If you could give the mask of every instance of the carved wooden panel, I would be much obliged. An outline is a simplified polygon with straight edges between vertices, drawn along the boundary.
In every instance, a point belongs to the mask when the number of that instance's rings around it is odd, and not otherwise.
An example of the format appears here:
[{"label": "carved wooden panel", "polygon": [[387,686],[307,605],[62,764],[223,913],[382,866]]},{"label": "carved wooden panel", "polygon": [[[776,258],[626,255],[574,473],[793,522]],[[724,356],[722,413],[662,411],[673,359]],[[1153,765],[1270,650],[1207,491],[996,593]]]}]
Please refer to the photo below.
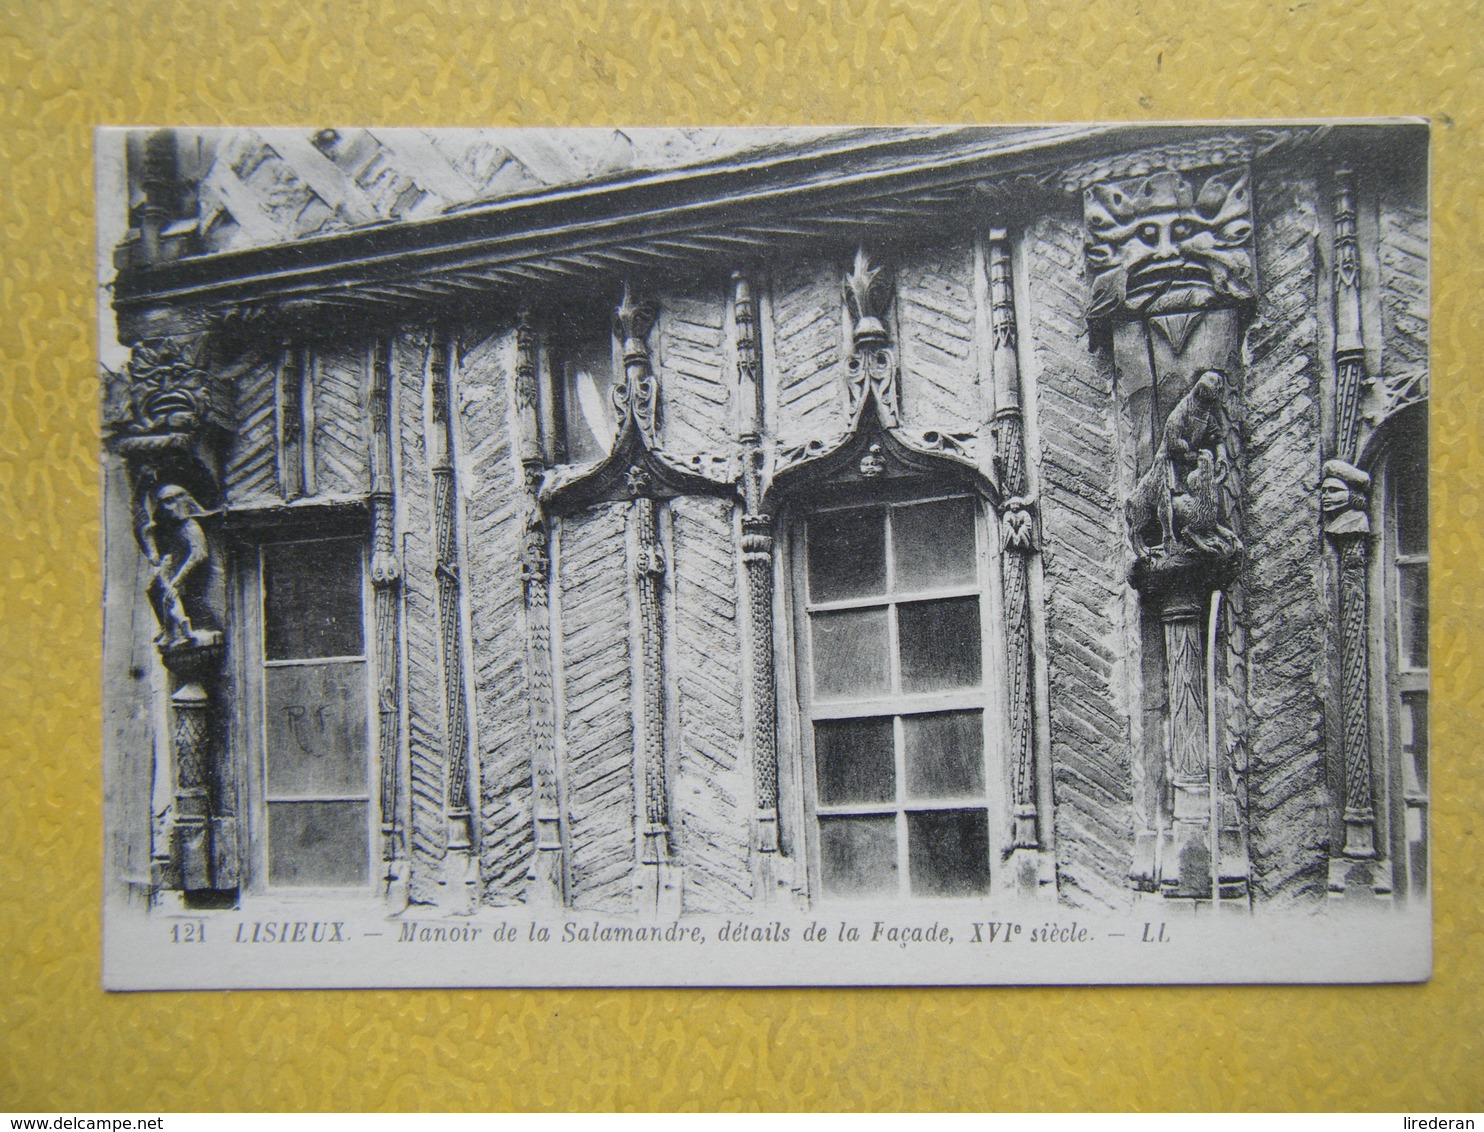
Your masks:
[{"label": "carved wooden panel", "polygon": [[842,286],[844,266],[827,261],[781,266],[775,277],[772,290],[773,336],[773,368],[777,371],[778,393],[777,431],[781,444],[800,443],[812,437],[827,437],[845,430],[845,422],[840,379],[844,341]]},{"label": "carved wooden panel", "polygon": [[470,608],[473,706],[479,739],[481,867],[487,900],[502,903],[518,901],[524,889],[532,849],[530,744],[527,734],[525,647],[519,615],[523,600],[518,562],[523,531],[522,488],[509,427],[513,334],[497,334],[474,342],[462,353],[457,373],[456,416],[462,439],[462,485],[467,518],[468,590]]},{"label": "carved wooden panel", "polygon": [[1129,702],[1125,688],[1124,580],[1108,565],[1124,558],[1124,521],[1116,487],[1121,475],[1114,431],[1115,405],[1111,368],[1105,359],[1088,352],[1083,314],[1087,301],[1080,226],[1069,218],[1047,217],[1026,230],[1024,241],[1029,300],[1020,311],[1021,334],[1027,339],[1038,395],[1049,663],[1050,725],[1057,860],[1061,899],[1079,906],[1115,906],[1127,903],[1129,890],[1124,879],[1132,799],[1128,764]]},{"label": "carved wooden panel", "polygon": [[315,352],[313,445],[314,463],[314,486],[316,494],[348,494],[364,492],[369,489],[369,396],[364,346],[357,344],[318,348]]},{"label": "carved wooden panel", "polygon": [[1324,648],[1319,627],[1327,615],[1319,601],[1317,570],[1323,554],[1312,470],[1319,447],[1317,359],[1321,350],[1313,297],[1329,280],[1320,278],[1316,256],[1318,184],[1310,174],[1273,170],[1257,174],[1256,198],[1258,265],[1262,288],[1257,320],[1248,332],[1247,550],[1243,582],[1247,592],[1250,764],[1248,773],[1253,883],[1257,895],[1281,900],[1311,898],[1325,886],[1325,790],[1320,708],[1313,681]]},{"label": "carved wooden panel", "polygon": [[446,847],[444,730],[433,521],[432,485],[429,469],[425,342],[401,335],[393,341],[391,364],[398,397],[401,476],[397,506],[403,553],[404,639],[407,679],[405,689],[410,778],[412,869],[411,895],[414,902],[432,902],[438,894],[433,869]]},{"label": "carved wooden panel", "polygon": [[556,564],[559,571],[565,767],[570,835],[569,861],[570,899],[576,907],[623,913],[632,907],[635,860],[634,721],[630,690],[630,609],[625,548],[627,502],[602,505],[560,520]]},{"label": "carved wooden panel", "polygon": [[980,368],[975,348],[976,306],[972,286],[973,255],[971,246],[964,242],[923,251],[901,264],[896,274],[897,319],[902,381],[900,400],[905,425],[919,427],[972,426],[978,414],[977,376]]},{"label": "carved wooden panel", "polygon": [[693,911],[725,912],[743,909],[750,899],[749,838],[752,801],[752,772],[746,756],[742,712],[742,666],[737,569],[732,503],[681,497],[673,501],[674,673],[671,682],[678,700],[677,760],[673,784],[673,818],[679,858],[686,862],[685,907]]},{"label": "carved wooden panel", "polygon": [[240,376],[234,384],[235,399],[232,411],[234,424],[226,454],[224,472],[224,486],[229,505],[238,507],[277,501],[278,490],[275,450],[274,385],[277,372],[277,359],[270,350],[257,364]]},{"label": "carved wooden panel", "polygon": [[725,349],[726,306],[720,288],[704,287],[685,295],[665,295],[657,298],[660,314],[656,331],[657,348],[655,355],[659,377],[662,448],[678,455],[724,452],[730,440],[729,395],[732,382]]}]

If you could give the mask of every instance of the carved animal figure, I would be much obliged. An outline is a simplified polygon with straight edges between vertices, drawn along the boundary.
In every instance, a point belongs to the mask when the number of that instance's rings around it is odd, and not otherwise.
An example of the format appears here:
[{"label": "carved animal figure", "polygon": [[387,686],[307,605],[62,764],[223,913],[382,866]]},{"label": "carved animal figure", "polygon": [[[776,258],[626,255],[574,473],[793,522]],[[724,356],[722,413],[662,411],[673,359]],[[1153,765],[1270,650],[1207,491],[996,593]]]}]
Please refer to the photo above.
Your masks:
[{"label": "carved animal figure", "polygon": [[1134,489],[1126,508],[1131,543],[1137,556],[1145,558],[1172,551],[1183,534],[1186,546],[1211,552],[1222,550],[1218,537],[1230,546],[1236,534],[1220,524],[1222,499],[1217,489],[1230,475],[1229,465],[1216,459],[1231,429],[1226,407],[1227,384],[1224,373],[1210,369],[1200,375],[1166,420],[1160,445],[1152,463]]}]

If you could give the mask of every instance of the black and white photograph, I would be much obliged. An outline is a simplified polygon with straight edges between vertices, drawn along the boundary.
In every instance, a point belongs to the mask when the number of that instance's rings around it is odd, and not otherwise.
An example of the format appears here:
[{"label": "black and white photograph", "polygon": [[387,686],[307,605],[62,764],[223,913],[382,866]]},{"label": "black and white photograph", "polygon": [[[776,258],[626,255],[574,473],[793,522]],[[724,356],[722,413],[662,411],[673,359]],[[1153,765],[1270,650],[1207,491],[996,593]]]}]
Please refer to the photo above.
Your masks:
[{"label": "black and white photograph", "polygon": [[1430,976],[1428,701],[1429,126],[1419,120],[801,128],[103,128],[96,133],[103,518],[104,986],[116,990],[261,987],[882,985],[1419,981]]}]

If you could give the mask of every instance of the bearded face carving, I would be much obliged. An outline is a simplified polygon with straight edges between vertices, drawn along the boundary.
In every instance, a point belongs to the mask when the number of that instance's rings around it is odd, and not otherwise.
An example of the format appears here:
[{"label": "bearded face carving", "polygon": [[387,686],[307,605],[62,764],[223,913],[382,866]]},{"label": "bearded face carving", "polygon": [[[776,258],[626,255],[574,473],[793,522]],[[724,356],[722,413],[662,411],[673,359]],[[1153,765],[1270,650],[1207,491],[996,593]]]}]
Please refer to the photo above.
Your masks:
[{"label": "bearded face carving", "polygon": [[1091,321],[1117,316],[1154,315],[1236,305],[1252,300],[1256,291],[1249,173],[1244,167],[1189,172],[1167,171],[1093,185],[1084,191],[1085,255],[1092,280]]}]

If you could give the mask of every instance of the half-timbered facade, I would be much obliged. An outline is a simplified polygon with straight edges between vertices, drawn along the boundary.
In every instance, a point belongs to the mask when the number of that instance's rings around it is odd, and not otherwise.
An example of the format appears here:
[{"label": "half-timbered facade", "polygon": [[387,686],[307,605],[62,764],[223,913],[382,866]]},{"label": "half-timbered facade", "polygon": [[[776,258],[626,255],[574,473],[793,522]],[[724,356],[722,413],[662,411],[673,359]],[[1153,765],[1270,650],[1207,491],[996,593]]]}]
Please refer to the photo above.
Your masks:
[{"label": "half-timbered facade", "polygon": [[104,372],[108,888],[142,907],[241,907],[291,891],[453,912],[516,904],[665,918],[886,899],[957,898],[1125,910],[1141,900],[1243,908],[1411,901],[1427,893],[1427,134],[1419,124],[971,128],[664,135],[301,130],[137,131],[126,138],[127,232],[115,250],[112,327],[127,359]]}]

